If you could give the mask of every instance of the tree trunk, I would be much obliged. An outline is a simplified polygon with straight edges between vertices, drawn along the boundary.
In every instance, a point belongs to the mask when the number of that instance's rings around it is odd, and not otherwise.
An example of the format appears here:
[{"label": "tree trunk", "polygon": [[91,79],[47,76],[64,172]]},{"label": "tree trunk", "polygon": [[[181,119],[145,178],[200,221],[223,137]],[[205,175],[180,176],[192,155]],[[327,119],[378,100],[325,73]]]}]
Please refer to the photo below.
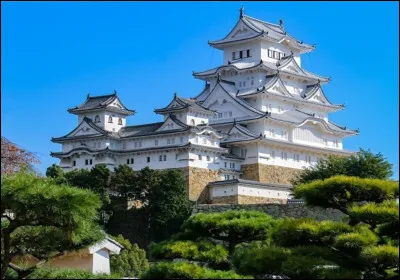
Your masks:
[{"label": "tree trunk", "polygon": [[6,272],[8,268],[8,263],[9,263],[11,258],[10,253],[10,233],[6,230],[4,230],[2,234],[3,242],[3,244],[4,256],[1,267],[1,279],[4,279],[5,277]]},{"label": "tree trunk", "polygon": [[230,240],[228,243],[228,251],[230,258],[233,254],[235,249],[236,243]]}]

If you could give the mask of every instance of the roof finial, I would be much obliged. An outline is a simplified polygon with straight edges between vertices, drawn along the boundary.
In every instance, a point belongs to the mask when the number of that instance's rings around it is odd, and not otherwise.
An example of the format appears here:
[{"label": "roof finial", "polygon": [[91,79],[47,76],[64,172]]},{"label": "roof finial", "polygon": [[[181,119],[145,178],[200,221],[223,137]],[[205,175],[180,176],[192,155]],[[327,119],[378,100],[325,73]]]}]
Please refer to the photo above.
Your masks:
[{"label": "roof finial", "polygon": [[114,88],[114,94],[117,94],[117,92]]},{"label": "roof finial", "polygon": [[87,99],[89,99],[90,95],[90,93],[87,94]]},{"label": "roof finial", "polygon": [[236,124],[236,119],[234,117],[234,127]]},{"label": "roof finial", "polygon": [[177,98],[177,94],[178,93],[174,92],[174,99]]},{"label": "roof finial", "polygon": [[242,18],[244,14],[244,5],[242,5],[242,7],[240,9],[240,18]]},{"label": "roof finial", "polygon": [[281,18],[279,21],[279,25],[283,28],[284,22]]},{"label": "roof finial", "polygon": [[217,82],[220,82],[221,78],[221,76],[219,72],[217,75]]}]

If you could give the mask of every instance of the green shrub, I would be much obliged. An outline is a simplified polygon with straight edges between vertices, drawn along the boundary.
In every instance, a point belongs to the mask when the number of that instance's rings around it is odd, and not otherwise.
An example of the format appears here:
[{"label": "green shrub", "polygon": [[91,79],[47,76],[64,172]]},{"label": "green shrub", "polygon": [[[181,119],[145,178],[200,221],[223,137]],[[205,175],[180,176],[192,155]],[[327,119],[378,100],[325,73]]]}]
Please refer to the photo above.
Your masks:
[{"label": "green shrub", "polygon": [[111,272],[118,275],[125,277],[138,277],[149,268],[149,264],[146,258],[146,252],[139,248],[137,244],[131,244],[129,240],[125,239],[121,234],[116,237],[112,238],[124,246],[124,248],[119,255],[111,255],[110,262]]},{"label": "green shrub", "polygon": [[251,279],[252,277],[248,276],[244,276],[237,274],[232,271],[223,271],[215,270],[203,267],[193,264],[182,262],[177,262],[173,263],[167,262],[161,262],[152,266],[142,277],[142,279]]},{"label": "green shrub", "polygon": [[167,240],[157,244],[152,243],[150,246],[150,254],[153,258],[160,259],[167,259],[182,258],[190,260],[199,261],[203,261],[216,264],[221,263],[227,262],[228,252],[224,246],[220,245],[215,245],[211,242],[206,240],[190,241],[171,241]]},{"label": "green shrub", "polygon": [[295,218],[286,218],[277,224],[272,234],[272,239],[277,245],[284,246],[296,246],[299,244],[309,244],[316,245],[326,243],[333,243],[335,237],[340,234],[355,231],[352,227],[344,223],[329,221],[316,221],[311,219],[305,218],[293,219]]},{"label": "green shrub", "polygon": [[238,273],[254,275],[271,274],[279,274],[281,270],[282,263],[288,258],[290,254],[290,250],[284,248],[276,247],[272,247],[265,245],[261,245],[256,243],[249,245],[239,245],[236,250],[232,258],[232,262]]},{"label": "green shrub", "polygon": [[388,245],[382,245],[380,246],[373,246],[365,248],[361,251],[361,256],[365,263],[370,265],[386,267],[398,267],[399,261],[399,247],[396,247]]},{"label": "green shrub", "polygon": [[90,272],[81,270],[73,269],[65,269],[45,268],[41,268],[36,270],[26,278],[31,279],[118,279],[119,277],[115,275],[97,274],[93,274]]},{"label": "green shrub", "polygon": [[370,202],[372,203],[367,203],[361,206],[355,204],[350,207],[350,215],[360,220],[369,224],[375,224],[390,223],[395,222],[399,220],[399,208],[397,204],[394,200],[387,200],[382,203],[378,203]]},{"label": "green shrub", "polygon": [[327,265],[337,265],[334,262],[323,259],[324,258],[308,257],[306,258],[302,256],[290,256],[282,264],[281,274],[285,275],[291,278],[298,279],[310,279],[308,278],[314,279],[318,278],[320,273],[320,269],[318,269],[318,266]]},{"label": "green shrub", "polygon": [[355,202],[369,201],[373,202],[380,203],[386,200],[393,200],[399,194],[399,186],[398,182],[387,180],[361,178],[357,177],[335,176],[324,180],[316,180],[306,184],[299,185],[294,188],[294,194],[295,198],[303,198],[307,204],[314,206],[320,206],[326,208],[342,209],[347,206]]},{"label": "green shrub", "polygon": [[347,233],[341,234],[336,237],[336,240],[334,246],[340,250],[347,253],[354,255],[356,255],[361,252],[361,251],[364,246],[373,245],[377,244],[378,240],[378,238],[374,233],[370,231],[371,232],[359,233]]}]

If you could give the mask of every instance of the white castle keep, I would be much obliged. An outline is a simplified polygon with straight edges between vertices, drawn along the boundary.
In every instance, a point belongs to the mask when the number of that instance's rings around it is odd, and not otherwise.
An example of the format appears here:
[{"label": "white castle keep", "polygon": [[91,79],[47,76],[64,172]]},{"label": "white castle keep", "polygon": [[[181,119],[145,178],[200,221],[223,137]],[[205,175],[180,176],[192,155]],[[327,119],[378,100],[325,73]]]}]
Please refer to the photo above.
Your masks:
[{"label": "white castle keep", "polygon": [[300,169],[312,165],[321,157],[331,154],[347,155],[352,153],[343,149],[342,141],[344,137],[358,134],[358,130],[354,130],[332,123],[327,114],[345,109],[343,105],[330,103],[321,86],[330,82],[330,78],[311,73],[301,67],[301,55],[314,50],[315,46],[298,41],[286,32],[282,21],[277,25],[246,16],[241,8],[238,22],[223,39],[208,42],[213,47],[224,52],[223,65],[212,69],[193,73],[194,77],[205,81],[205,88],[193,98],[182,98],[175,94],[172,101],[165,107],[153,111],[163,116],[162,122],[131,126],[126,126],[126,118],[136,113],[123,104],[116,93],[102,96],[88,96],[84,103],[67,111],[78,116],[78,126],[65,136],[52,138],[53,142],[62,143],[62,151],[50,154],[60,159],[60,165],[66,172],[78,168],[91,168],[96,164],[106,164],[112,171],[117,165],[126,164],[134,170],[140,170],[147,166],[153,169],[179,168],[184,170],[187,177],[189,198],[200,202],[223,203],[258,203],[276,201],[284,203],[289,196],[290,180]]}]

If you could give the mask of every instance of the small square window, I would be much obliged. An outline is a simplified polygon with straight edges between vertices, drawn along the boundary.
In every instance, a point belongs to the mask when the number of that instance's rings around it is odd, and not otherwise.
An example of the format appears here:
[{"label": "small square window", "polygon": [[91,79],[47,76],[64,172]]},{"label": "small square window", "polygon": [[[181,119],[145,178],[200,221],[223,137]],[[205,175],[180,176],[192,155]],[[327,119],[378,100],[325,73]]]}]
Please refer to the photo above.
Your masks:
[{"label": "small square window", "polygon": [[166,155],[164,155],[163,158],[164,161],[166,161]]},{"label": "small square window", "polygon": [[250,57],[250,49],[247,49],[247,57]]},{"label": "small square window", "polygon": [[90,159],[90,165],[92,165],[92,159]]},{"label": "small square window", "polygon": [[88,165],[88,160],[86,158],[85,163],[85,165]]},{"label": "small square window", "polygon": [[224,162],[224,167],[227,168],[227,162]]},{"label": "small square window", "polygon": [[134,164],[134,158],[131,158],[131,159],[130,163],[133,164]]},{"label": "small square window", "polygon": [[73,164],[73,166],[76,166],[76,161],[74,159]]},{"label": "small square window", "polygon": [[232,52],[232,59],[235,60],[236,58],[236,52]]},{"label": "small square window", "polygon": [[147,157],[147,161],[149,164],[150,160],[150,157]]},{"label": "small square window", "polygon": [[207,161],[210,161],[210,156],[207,156]]},{"label": "small square window", "polygon": [[239,52],[240,58],[243,58],[243,51],[241,51]]},{"label": "small square window", "polygon": [[155,142],[155,146],[158,146],[158,139],[156,139]]},{"label": "small square window", "polygon": [[162,161],[162,155],[159,156],[159,161]]},{"label": "small square window", "polygon": [[198,159],[201,160],[202,160],[202,155],[198,155]]},{"label": "small square window", "polygon": [[130,162],[128,158],[127,160],[127,164],[131,163]]}]

